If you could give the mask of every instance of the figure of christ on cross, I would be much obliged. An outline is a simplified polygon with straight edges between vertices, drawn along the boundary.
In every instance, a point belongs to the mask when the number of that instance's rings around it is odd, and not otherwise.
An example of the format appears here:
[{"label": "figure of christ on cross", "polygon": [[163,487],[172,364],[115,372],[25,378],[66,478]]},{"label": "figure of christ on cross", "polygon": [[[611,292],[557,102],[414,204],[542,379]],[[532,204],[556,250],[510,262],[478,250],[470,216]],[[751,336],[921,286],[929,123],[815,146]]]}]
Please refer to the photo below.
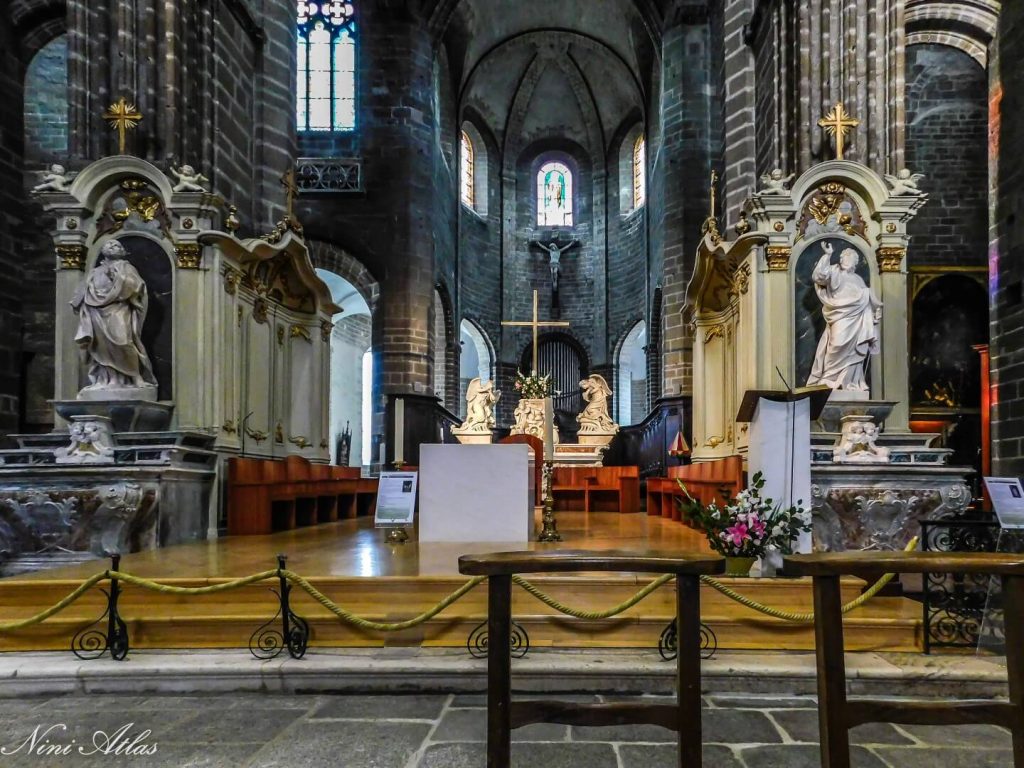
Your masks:
[{"label": "figure of christ on cross", "polygon": [[568,244],[560,248],[557,243],[553,242],[546,244],[536,240],[531,242],[531,245],[535,245],[548,253],[553,293],[557,293],[559,288],[558,284],[560,273],[560,257],[565,252],[579,244],[579,239],[574,239]]},{"label": "figure of christ on cross", "polygon": [[538,317],[538,292],[535,288],[533,291],[533,309],[531,321],[502,321],[502,326],[528,327],[532,327],[532,365],[531,374],[536,376],[538,364],[539,329],[542,327],[569,327],[571,323],[564,321],[540,321]]}]

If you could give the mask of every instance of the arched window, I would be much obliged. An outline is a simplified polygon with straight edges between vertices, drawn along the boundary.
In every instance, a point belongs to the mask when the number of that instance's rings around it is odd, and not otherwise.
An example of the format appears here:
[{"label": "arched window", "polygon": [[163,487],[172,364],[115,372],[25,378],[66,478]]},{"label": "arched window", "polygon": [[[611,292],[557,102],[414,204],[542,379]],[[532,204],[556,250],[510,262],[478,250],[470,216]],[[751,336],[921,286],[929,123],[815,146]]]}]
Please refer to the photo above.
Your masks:
[{"label": "arched window", "polygon": [[356,33],[353,3],[334,0],[330,2],[299,2],[297,19],[297,126],[299,131],[350,131],[356,127]]},{"label": "arched window", "polygon": [[633,209],[643,206],[646,200],[646,145],[644,136],[641,134],[637,139],[633,148],[633,159],[632,163],[633,175]]},{"label": "arched window", "polygon": [[461,192],[460,196],[462,203],[471,208],[475,207],[475,186],[474,182],[475,164],[474,146],[468,134],[463,130],[461,134],[461,151],[460,156]]},{"label": "arched window", "polygon": [[539,226],[573,226],[573,200],[572,173],[565,164],[558,162],[548,162],[541,167],[537,176],[537,206]]},{"label": "arched window", "polygon": [[645,346],[647,343],[646,322],[640,319],[632,328],[624,338],[618,350],[616,358],[617,379],[615,390],[616,419],[621,426],[637,424],[647,416],[647,363]]}]

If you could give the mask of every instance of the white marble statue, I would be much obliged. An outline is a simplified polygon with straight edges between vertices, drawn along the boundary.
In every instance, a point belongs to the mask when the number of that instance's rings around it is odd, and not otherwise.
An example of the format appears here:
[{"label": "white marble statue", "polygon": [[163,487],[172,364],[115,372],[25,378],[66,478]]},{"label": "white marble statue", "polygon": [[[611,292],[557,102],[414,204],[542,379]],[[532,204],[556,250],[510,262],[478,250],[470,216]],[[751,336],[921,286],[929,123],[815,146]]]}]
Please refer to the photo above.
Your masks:
[{"label": "white marble statue", "polygon": [[[99,260],[72,297],[71,305],[78,318],[78,326],[75,338],[83,352],[88,368],[89,385],[79,393],[79,398],[95,399],[97,395],[107,394],[112,399],[155,399],[156,381],[150,361],[141,339],[141,333],[148,306],[148,295],[145,283],[133,265],[126,260],[127,252],[120,242],[112,240],[102,246]],[[153,391],[149,398],[141,391]]]},{"label": "white marble statue", "polygon": [[895,175],[885,174],[885,179],[890,186],[890,191],[893,196],[920,196],[926,194],[917,186],[921,179],[925,178],[925,175],[920,173],[913,173],[908,169],[904,168]]},{"label": "white marble statue", "polygon": [[33,193],[48,191],[67,192],[71,181],[64,166],[59,164],[52,164],[48,171],[41,172],[42,182],[31,189]]},{"label": "white marble statue", "polygon": [[577,420],[580,425],[579,434],[616,434],[620,427],[614,422],[609,413],[608,400],[613,393],[606,381],[601,375],[593,374],[579,383],[583,393],[583,398],[587,404],[582,412],[577,416]]},{"label": "white marble statue", "polygon": [[466,398],[467,402],[467,418],[457,430],[461,433],[488,433],[495,428],[495,419],[493,414],[494,406],[500,398],[500,393],[495,390],[493,381],[482,383],[478,376],[470,382]]},{"label": "white marble statue", "polygon": [[[511,430],[511,435],[525,434],[532,435],[543,442],[545,438],[545,423],[544,400],[523,398],[519,401],[514,412],[514,424]],[[552,432],[555,445],[559,444],[560,438],[557,426],[552,424]]]},{"label": "white marble statue", "polygon": [[107,417],[86,415],[71,416],[72,421],[69,429],[70,445],[55,450],[55,464],[107,464],[115,462],[111,420]]},{"label": "white marble statue", "polygon": [[856,272],[860,254],[854,248],[846,248],[841,252],[838,265],[831,264],[833,249],[831,243],[823,243],[823,253],[811,274],[823,311],[826,327],[818,344],[807,385],[825,384],[835,390],[842,390],[866,397],[869,390],[865,375],[868,355],[879,353],[879,331],[882,303]]},{"label": "white marble statue", "polygon": [[192,165],[184,164],[176,169],[172,168],[171,173],[178,179],[178,183],[173,186],[172,190],[175,192],[205,192],[206,190],[202,185],[209,182],[203,174],[196,172]]},{"label": "white marble statue", "polygon": [[781,169],[777,168],[767,174],[762,175],[760,179],[764,187],[758,191],[762,194],[784,194],[789,192],[789,185],[797,174],[791,174],[786,177]]},{"label": "white marble statue", "polygon": [[842,432],[837,445],[833,451],[833,460],[837,463],[888,463],[890,459],[890,449],[876,444],[879,436],[879,429],[870,416],[861,416],[854,415],[844,417],[842,421]]}]

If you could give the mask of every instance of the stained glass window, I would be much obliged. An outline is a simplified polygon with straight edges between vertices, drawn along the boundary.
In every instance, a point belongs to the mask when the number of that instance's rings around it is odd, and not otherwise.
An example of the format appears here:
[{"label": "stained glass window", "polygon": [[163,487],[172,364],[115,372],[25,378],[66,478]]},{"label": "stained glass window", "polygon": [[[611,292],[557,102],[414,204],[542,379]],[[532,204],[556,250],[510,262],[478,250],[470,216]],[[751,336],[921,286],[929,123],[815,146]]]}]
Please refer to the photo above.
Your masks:
[{"label": "stained glass window", "polygon": [[633,152],[633,208],[638,208],[644,205],[646,198],[646,148],[644,136],[640,135],[637,139],[634,145]]},{"label": "stained glass window", "polygon": [[475,171],[474,148],[471,140],[466,131],[461,131],[461,152],[460,159],[461,165],[460,169],[461,177],[461,201],[470,208],[474,207],[475,201],[474,176]]},{"label": "stained glass window", "polygon": [[537,205],[539,226],[571,226],[573,222],[573,202],[572,173],[565,164],[557,162],[550,162],[543,165],[537,174]]},{"label": "stained glass window", "polygon": [[299,131],[350,131],[356,127],[356,29],[353,3],[336,0],[329,2],[309,2],[304,0],[297,5],[297,126]]}]

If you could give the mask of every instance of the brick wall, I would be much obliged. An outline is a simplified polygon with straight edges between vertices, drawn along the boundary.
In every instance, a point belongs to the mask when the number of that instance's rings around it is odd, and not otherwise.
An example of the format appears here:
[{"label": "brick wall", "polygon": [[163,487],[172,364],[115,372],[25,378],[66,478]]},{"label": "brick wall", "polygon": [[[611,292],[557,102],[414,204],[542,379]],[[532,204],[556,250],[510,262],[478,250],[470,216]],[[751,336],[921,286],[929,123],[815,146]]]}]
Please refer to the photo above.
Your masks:
[{"label": "brick wall", "polygon": [[994,386],[992,425],[993,472],[998,475],[1024,475],[1024,297],[1021,290],[1024,277],[1024,69],[1020,54],[1024,47],[1024,4],[1008,3],[1003,6],[999,24],[999,34],[990,59],[990,160],[995,182],[996,197],[990,212],[990,277],[992,373]]},{"label": "brick wall", "polygon": [[987,166],[988,90],[986,73],[972,57],[948,45],[911,45],[907,50],[907,168],[927,174],[920,186],[929,193],[928,203],[908,226],[912,241],[910,256],[911,264],[977,266],[986,264],[988,232]]}]

